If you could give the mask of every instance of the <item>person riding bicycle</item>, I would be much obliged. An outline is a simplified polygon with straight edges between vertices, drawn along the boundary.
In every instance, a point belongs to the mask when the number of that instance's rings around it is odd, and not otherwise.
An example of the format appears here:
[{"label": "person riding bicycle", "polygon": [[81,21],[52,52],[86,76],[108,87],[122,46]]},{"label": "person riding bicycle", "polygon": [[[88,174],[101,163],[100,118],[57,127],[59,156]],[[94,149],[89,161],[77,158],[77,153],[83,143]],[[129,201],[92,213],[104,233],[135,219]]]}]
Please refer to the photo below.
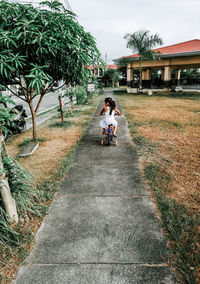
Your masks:
[{"label": "person riding bicycle", "polygon": [[115,114],[120,115],[121,115],[120,111],[116,108],[116,104],[114,100],[111,99],[113,98],[106,98],[105,101],[105,106],[100,113],[100,115],[104,115],[104,118],[100,121],[100,125],[103,129],[103,133],[101,134],[105,134],[106,128],[109,126],[107,125],[112,125],[113,127],[113,136],[115,137],[117,136],[116,133],[118,123],[117,122],[115,118]]}]

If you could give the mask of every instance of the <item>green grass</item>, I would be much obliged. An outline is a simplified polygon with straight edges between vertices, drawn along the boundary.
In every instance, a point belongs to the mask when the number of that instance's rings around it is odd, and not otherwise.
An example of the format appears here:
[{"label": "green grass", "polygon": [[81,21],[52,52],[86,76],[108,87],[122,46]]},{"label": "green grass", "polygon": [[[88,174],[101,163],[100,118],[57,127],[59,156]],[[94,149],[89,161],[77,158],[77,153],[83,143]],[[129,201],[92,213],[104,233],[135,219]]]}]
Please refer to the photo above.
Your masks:
[{"label": "green grass", "polygon": [[141,95],[143,99],[153,97],[168,97],[173,99],[173,98],[177,99],[177,98],[181,99],[196,100],[200,100],[200,93],[198,92],[171,92],[155,93],[151,96],[146,95],[142,94],[128,94],[126,91],[122,90],[116,90],[118,91],[114,91],[114,94],[119,96],[123,95],[135,97],[141,97]]},{"label": "green grass", "polygon": [[153,96],[163,97],[164,95],[164,97],[184,99],[193,100],[200,100],[200,93],[194,92],[170,92],[166,93],[162,93],[164,94],[160,93],[154,94]]},{"label": "green grass", "polygon": [[[33,142],[33,140],[29,138],[26,139],[17,146],[21,148],[22,148],[29,145],[29,144]],[[46,140],[46,139],[41,137],[40,139],[40,137],[36,139],[36,142],[45,142]]]},{"label": "green grass", "polygon": [[[53,111],[58,107],[56,105],[55,107],[50,109],[46,111],[44,111],[38,114],[37,117],[37,118],[42,116]],[[59,112],[59,109],[58,110]]]},{"label": "green grass", "polygon": [[64,123],[60,121],[59,122],[55,122],[55,123],[49,125],[50,128],[62,128],[66,129],[70,127],[72,124],[73,123],[69,121],[65,121]]},{"label": "green grass", "polygon": [[84,111],[85,110],[78,110],[76,109],[74,110],[70,112],[71,111],[66,111],[64,112],[64,116],[65,118],[72,117],[77,117],[81,116]]}]

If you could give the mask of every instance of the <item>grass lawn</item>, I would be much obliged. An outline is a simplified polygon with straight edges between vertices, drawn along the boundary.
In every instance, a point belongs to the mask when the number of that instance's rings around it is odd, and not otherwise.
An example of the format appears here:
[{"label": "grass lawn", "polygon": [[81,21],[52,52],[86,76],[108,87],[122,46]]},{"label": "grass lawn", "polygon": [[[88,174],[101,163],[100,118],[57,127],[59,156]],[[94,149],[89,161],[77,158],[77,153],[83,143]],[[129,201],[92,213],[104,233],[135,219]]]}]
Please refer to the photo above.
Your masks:
[{"label": "grass lawn", "polygon": [[168,238],[172,253],[172,263],[176,270],[178,276],[182,283],[200,283],[200,95],[194,94],[191,96],[182,94],[174,96],[168,95],[156,95],[152,96],[142,95],[128,95],[121,92],[118,96],[122,108],[128,120],[130,132],[140,157],[140,162],[153,197],[156,201],[158,208],[161,213],[162,223]]},{"label": "grass lawn", "polygon": [[0,283],[12,283],[12,281],[15,277],[19,266],[28,254],[30,250],[33,238],[39,228],[44,217],[54,197],[57,193],[57,190],[61,181],[67,173],[68,168],[76,150],[77,144],[89,123],[98,104],[101,97],[100,95],[94,99],[92,104],[82,106],[78,105],[74,107],[73,116],[70,115],[69,111],[65,111],[65,122],[62,126],[61,122],[60,115],[54,117],[38,126],[37,131],[40,145],[33,155],[25,158],[18,158],[18,155],[22,147],[29,143],[32,136],[32,131],[30,130],[18,135],[12,137],[7,143],[8,152],[10,156],[15,157],[23,168],[31,172],[33,176],[32,179],[35,185],[35,190],[42,191],[42,198],[38,200],[40,209],[40,216],[36,216],[35,214],[29,214],[28,220],[18,225],[15,229],[20,240],[19,245],[14,245],[9,248],[5,247],[0,244]]}]

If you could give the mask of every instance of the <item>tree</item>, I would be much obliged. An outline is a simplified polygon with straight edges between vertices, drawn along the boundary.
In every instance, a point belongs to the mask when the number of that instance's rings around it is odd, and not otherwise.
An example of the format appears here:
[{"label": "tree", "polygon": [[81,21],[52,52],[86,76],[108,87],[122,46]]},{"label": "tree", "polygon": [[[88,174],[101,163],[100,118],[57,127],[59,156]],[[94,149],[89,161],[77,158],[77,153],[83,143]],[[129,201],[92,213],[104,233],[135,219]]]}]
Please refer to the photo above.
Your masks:
[{"label": "tree", "polygon": [[[90,33],[85,32],[82,26],[77,22],[75,14],[65,9],[57,0],[54,0],[50,2],[46,1],[41,4],[50,6],[51,10],[40,9],[36,9],[29,5],[24,5],[17,3],[8,3],[4,1],[0,1],[0,84],[7,87],[13,94],[28,103],[32,115],[33,129],[33,140],[37,139],[36,126],[36,116],[43,98],[47,94],[51,91],[53,84],[57,81],[62,80],[63,84],[76,83],[87,79],[89,73],[85,66],[96,63],[99,59],[100,55],[94,39]],[[19,87],[20,93],[12,89],[11,84]],[[38,100],[37,104],[34,108],[33,101],[37,96]]]},{"label": "tree", "polygon": [[155,59],[156,57],[156,53],[152,51],[152,47],[153,48],[157,45],[162,45],[163,41],[158,34],[152,35],[151,36],[150,31],[144,30],[140,30],[131,34],[127,33],[124,37],[127,41],[127,48],[132,48],[133,52],[137,52],[139,56],[139,67],[140,65],[139,71],[139,75],[140,81],[139,88],[142,89],[142,60],[147,59]]},{"label": "tree", "polygon": [[185,84],[200,84],[200,73],[199,69],[195,68],[190,69],[182,70],[181,71],[181,81]]},{"label": "tree", "polygon": [[119,81],[120,75],[119,71],[118,70],[110,69],[109,69],[105,71],[103,76],[102,79],[103,83],[104,81],[105,86],[110,86],[111,84],[113,88],[115,84]]}]

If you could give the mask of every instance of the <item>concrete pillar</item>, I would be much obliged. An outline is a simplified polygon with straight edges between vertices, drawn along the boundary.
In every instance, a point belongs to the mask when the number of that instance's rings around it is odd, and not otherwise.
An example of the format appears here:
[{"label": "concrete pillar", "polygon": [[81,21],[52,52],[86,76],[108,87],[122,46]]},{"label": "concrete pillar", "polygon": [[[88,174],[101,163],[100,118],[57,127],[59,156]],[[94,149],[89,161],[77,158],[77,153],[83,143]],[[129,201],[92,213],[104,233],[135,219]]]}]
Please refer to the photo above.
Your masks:
[{"label": "concrete pillar", "polygon": [[146,80],[151,80],[151,71],[152,70],[148,69],[146,71]]},{"label": "concrete pillar", "polygon": [[164,87],[168,87],[166,88],[170,87],[171,73],[171,68],[168,66],[167,65],[164,69]]},{"label": "concrete pillar", "polygon": [[133,70],[129,65],[127,68],[127,86],[130,87],[131,83],[133,80]]},{"label": "concrete pillar", "polygon": [[142,70],[142,80],[146,80],[146,70]]},{"label": "concrete pillar", "polygon": [[175,76],[176,81],[176,85],[179,86],[180,84],[180,80],[181,70],[176,70],[176,78]]},{"label": "concrete pillar", "polygon": [[171,70],[169,66],[168,66],[164,68],[164,81],[170,81],[171,79]]},{"label": "concrete pillar", "polygon": [[161,78],[162,81],[164,81],[164,69],[162,69]]},{"label": "concrete pillar", "polygon": [[137,93],[137,89],[134,85],[133,76],[133,67],[132,69],[131,64],[128,64],[127,67],[127,93]]},{"label": "concrete pillar", "polygon": [[151,88],[151,70],[149,69],[148,69],[144,71],[143,69],[142,74],[142,82],[143,88],[147,88],[147,89]]},{"label": "concrete pillar", "polygon": [[130,82],[131,80],[131,69],[129,68],[127,68],[127,82]]}]

